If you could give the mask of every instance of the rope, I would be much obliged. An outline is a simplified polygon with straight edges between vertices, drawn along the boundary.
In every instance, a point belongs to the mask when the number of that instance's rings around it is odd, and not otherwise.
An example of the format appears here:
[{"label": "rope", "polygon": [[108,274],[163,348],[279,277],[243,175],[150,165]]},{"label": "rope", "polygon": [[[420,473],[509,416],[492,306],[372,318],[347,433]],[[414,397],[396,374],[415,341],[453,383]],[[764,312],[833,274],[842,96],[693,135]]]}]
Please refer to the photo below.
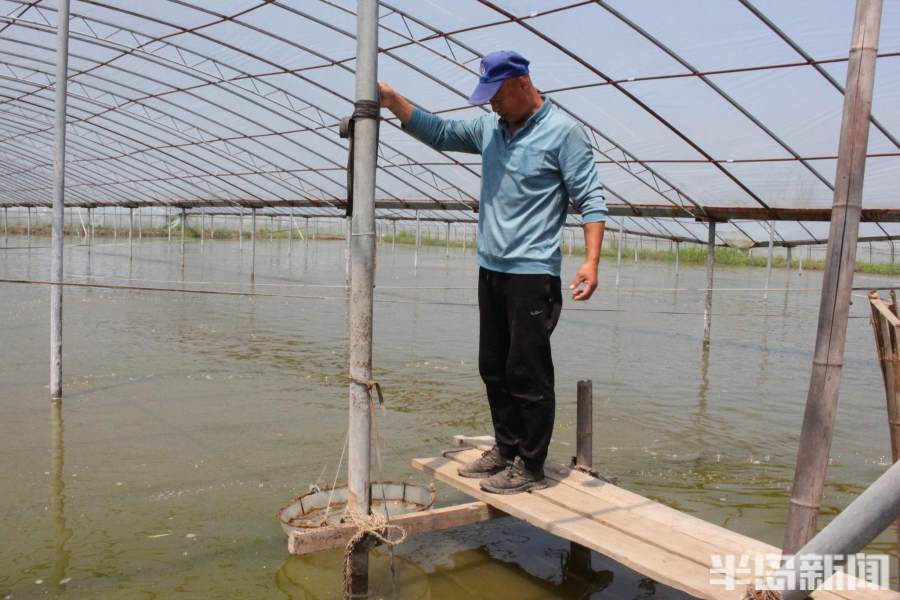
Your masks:
[{"label": "rope", "polygon": [[375,512],[365,515],[350,509],[348,504],[345,514],[358,530],[345,546],[343,573],[345,587],[344,594],[345,598],[351,598],[351,568],[352,558],[359,544],[375,539],[389,548],[392,585],[395,587],[394,546],[403,543],[408,535],[403,527],[390,523],[390,517],[384,489],[384,472],[381,451],[381,439],[377,424],[377,416],[371,392],[375,389],[378,396],[379,406],[384,407],[384,398],[380,384],[374,380],[363,381],[350,376],[350,381],[366,388],[370,415],[370,426],[372,431],[380,486],[384,511],[384,515]]}]

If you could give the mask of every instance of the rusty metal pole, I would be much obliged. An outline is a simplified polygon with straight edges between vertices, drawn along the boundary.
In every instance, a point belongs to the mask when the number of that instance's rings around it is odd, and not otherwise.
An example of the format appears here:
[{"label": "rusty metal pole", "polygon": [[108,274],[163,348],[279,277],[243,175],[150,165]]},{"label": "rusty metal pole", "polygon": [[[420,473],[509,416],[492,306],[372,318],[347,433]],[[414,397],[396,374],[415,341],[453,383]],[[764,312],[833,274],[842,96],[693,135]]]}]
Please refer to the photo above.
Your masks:
[{"label": "rusty metal pole", "polygon": [[[591,473],[593,468],[592,458],[593,432],[592,405],[592,380],[578,380],[577,385],[576,431],[576,455],[572,460],[574,468]],[[589,572],[591,565],[591,549],[574,542],[570,542],[570,558],[569,563],[570,567],[579,572]]]},{"label": "rusty metal pole", "polygon": [[883,0],[857,0],[845,95],[835,180],[836,181],[821,297],[815,349],[783,548],[784,554],[793,554],[815,535],[818,512],[820,505],[833,432],[843,360],[857,246],[876,59]]},{"label": "rusty metal pole", "polygon": [[[378,0],[358,0],[357,13],[356,115],[354,127],[353,188],[354,211],[348,229],[351,255],[349,323],[350,328],[348,451],[348,507],[353,513],[366,516],[370,514],[371,404],[368,382],[372,381],[373,295],[376,253],[375,232],[375,206],[376,158],[378,139],[378,93],[377,88]],[[351,553],[348,593],[350,597],[366,597],[368,593],[368,546],[364,544],[359,550]]]},{"label": "rusty metal pole", "polygon": [[[52,204],[52,228],[50,278],[53,285],[50,286],[50,392],[51,398],[58,399],[62,397],[62,370],[63,300],[63,268],[66,134],[68,52],[69,44],[69,0],[59,0],[57,12],[58,19],[55,94],[55,132],[53,197]],[[30,207],[29,209],[29,247],[30,245]]]}]

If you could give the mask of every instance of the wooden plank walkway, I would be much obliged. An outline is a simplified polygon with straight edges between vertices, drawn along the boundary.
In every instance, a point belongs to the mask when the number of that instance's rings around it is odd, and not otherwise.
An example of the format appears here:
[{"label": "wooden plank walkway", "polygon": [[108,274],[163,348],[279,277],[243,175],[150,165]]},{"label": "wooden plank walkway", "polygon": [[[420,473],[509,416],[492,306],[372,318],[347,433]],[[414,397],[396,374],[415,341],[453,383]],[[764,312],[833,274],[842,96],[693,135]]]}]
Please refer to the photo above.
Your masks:
[{"label": "wooden plank walkway", "polygon": [[[704,521],[568,467],[548,464],[544,469],[551,485],[546,489],[531,493],[508,496],[486,493],[479,488],[479,480],[458,477],[457,470],[460,464],[473,460],[493,442],[489,437],[456,437],[458,447],[444,457],[413,459],[413,466],[481,501],[553,534],[585,546],[659,582],[700,598],[739,600],[744,594],[744,585],[729,591],[724,585],[711,583],[712,555],[765,555],[780,554],[780,550],[765,543]],[[813,597],[822,600],[900,600],[900,594],[889,590],[867,589],[855,591],[819,591]],[[835,586],[845,590],[847,585],[837,586],[843,574],[836,574]]]}]

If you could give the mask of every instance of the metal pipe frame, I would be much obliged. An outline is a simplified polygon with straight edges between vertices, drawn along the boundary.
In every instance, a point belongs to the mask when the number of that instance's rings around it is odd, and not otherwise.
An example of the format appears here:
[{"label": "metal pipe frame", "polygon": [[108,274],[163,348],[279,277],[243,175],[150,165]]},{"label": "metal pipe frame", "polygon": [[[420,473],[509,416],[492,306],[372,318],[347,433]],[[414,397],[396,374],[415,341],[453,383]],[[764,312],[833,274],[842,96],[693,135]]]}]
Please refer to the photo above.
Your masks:
[{"label": "metal pipe frame", "polygon": [[[349,105],[352,99],[320,84],[311,75],[317,70],[334,69],[352,76],[351,59],[333,57],[257,27],[247,19],[255,11],[272,10],[322,26],[351,40],[356,34],[279,0],[259,2],[229,15],[184,0],[176,3],[202,17],[200,25],[190,27],[95,0],[82,0],[98,11],[71,16],[79,26],[71,35],[81,44],[102,50],[104,58],[73,54],[80,68],[73,73],[70,91],[71,179],[68,204],[134,206],[136,200],[148,205],[193,206],[222,201],[240,207],[245,199],[261,206],[284,200],[328,204],[341,188],[344,167],[329,157],[334,153],[316,150],[321,144],[346,149],[329,131],[339,119],[309,97],[277,84],[276,78],[283,74]],[[789,158],[745,159],[737,162],[796,160],[815,173],[810,161],[829,157],[801,157],[759,119],[709,80],[712,74],[810,66],[829,79],[822,65],[849,60],[845,58],[814,59],[746,1],[739,0],[796,50],[805,62],[752,66],[704,73],[603,1],[577,2],[525,15],[515,15],[485,0],[481,2],[502,18],[453,31],[443,31],[385,2],[380,3],[402,22],[403,28],[384,21],[378,26],[400,42],[382,49],[384,55],[462,98],[466,94],[403,57],[402,48],[416,46],[470,74],[480,54],[457,38],[463,33],[508,24],[525,29],[544,43],[560,47],[539,28],[541,17],[594,3],[682,65],[688,72],[631,78],[629,82],[690,76],[704,82],[789,152]],[[5,118],[0,128],[0,187],[5,205],[47,206],[44,149],[52,126],[43,93],[50,89],[53,62],[42,58],[49,45],[18,39],[21,52],[9,47],[0,51],[0,112]],[[475,198],[443,174],[449,166],[475,174],[477,164],[442,155],[446,162],[420,162],[382,143],[377,169],[408,190],[411,181],[435,209],[478,206]],[[618,166],[655,193],[674,216],[719,218],[651,167],[663,161],[641,160],[590,123],[585,123],[600,161]],[[292,70],[257,53],[216,38],[212,32],[224,22],[312,57],[312,64]],[[45,35],[56,31],[46,17],[56,10],[25,0],[13,0],[23,7],[17,14],[0,17],[0,28],[14,27]],[[703,242],[677,219],[667,224],[651,213],[635,211],[634,227],[645,235]],[[264,69],[249,72],[230,66],[179,41],[188,35],[258,62]],[[150,77],[137,68],[125,68],[115,62],[126,55],[177,75],[184,83],[176,85]],[[625,82],[593,70],[601,81],[549,91],[611,85],[653,118],[660,118],[624,88]],[[267,117],[288,122],[283,128],[270,127],[231,108],[236,102],[261,110]],[[230,127],[187,105],[204,104],[246,126]],[[411,203],[397,189],[378,189],[400,209]],[[702,154],[705,161],[726,174],[729,161]],[[123,19],[101,19],[101,15],[118,12],[136,25],[122,26]],[[663,123],[691,147],[697,145],[672,124]],[[328,0],[318,3],[349,15],[355,13]],[[899,148],[896,138],[872,117],[872,122]],[[609,195],[630,207],[633,203],[607,188]],[[777,245],[822,242],[779,239]],[[582,65],[584,59],[560,46],[571,59]],[[210,89],[221,92],[213,102],[204,91]],[[297,138],[302,134],[315,137],[315,144]],[[756,244],[737,223],[730,224]],[[685,230],[686,236],[675,235],[672,228]],[[443,40],[446,51],[430,42]],[[835,89],[842,93],[841,85],[829,78]],[[769,213],[762,219],[782,220]],[[297,152],[279,150],[286,145]]]}]

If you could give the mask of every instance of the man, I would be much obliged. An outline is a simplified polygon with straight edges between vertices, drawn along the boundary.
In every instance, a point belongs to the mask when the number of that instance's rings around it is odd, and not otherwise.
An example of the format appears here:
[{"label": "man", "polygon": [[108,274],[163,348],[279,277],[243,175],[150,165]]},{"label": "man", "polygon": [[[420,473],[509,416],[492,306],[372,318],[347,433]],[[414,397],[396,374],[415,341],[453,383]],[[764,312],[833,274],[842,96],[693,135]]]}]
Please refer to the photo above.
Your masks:
[{"label": "man", "polygon": [[516,52],[502,51],[489,54],[482,60],[480,81],[468,102],[476,106],[490,102],[493,112],[469,121],[445,120],[417,108],[386,84],[379,81],[380,103],[400,119],[405,131],[436,150],[482,154],[482,170],[477,259],[480,266],[478,292],[480,319],[479,370],[486,387],[497,444],[475,461],[458,469],[460,476],[482,478],[481,488],[491,493],[510,494],[546,488],[543,467],[552,433],[555,411],[554,373],[549,340],[561,313],[560,245],[569,199],[579,208],[584,225],[586,256],[570,287],[574,301],[588,300],[597,286],[597,272],[607,210],[588,137],[583,129],[535,89],[529,77],[528,61]]}]

